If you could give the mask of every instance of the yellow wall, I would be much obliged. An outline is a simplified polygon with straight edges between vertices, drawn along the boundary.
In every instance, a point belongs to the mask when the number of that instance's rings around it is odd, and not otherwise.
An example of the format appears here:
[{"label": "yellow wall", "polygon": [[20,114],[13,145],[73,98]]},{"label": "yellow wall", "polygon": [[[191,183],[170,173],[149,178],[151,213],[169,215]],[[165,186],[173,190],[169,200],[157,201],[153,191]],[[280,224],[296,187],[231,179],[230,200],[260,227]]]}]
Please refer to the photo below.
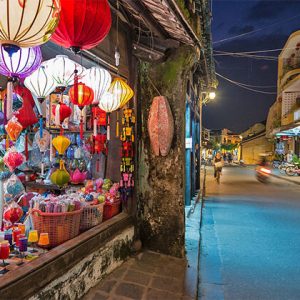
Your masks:
[{"label": "yellow wall", "polygon": [[257,164],[260,160],[260,155],[261,153],[265,153],[272,152],[273,150],[273,144],[267,140],[265,136],[262,136],[249,141],[243,141],[242,146],[241,144],[242,157],[241,159],[247,164]]}]

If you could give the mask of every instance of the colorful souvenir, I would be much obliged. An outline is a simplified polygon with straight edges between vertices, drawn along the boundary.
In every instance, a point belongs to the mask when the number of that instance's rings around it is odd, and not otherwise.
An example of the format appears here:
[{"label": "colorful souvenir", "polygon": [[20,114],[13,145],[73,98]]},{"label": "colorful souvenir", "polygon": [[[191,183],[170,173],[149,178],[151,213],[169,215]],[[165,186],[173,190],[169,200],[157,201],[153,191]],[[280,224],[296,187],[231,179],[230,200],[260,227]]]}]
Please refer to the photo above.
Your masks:
[{"label": "colorful souvenir", "polygon": [[52,143],[56,150],[58,151],[59,155],[63,155],[67,149],[69,147],[71,142],[70,141],[67,137],[60,135],[56,137],[52,140]]},{"label": "colorful souvenir", "polygon": [[20,135],[21,131],[23,130],[23,126],[19,123],[17,118],[14,115],[10,121],[9,120],[6,126],[5,127],[6,131],[9,137],[12,141],[16,141]]}]

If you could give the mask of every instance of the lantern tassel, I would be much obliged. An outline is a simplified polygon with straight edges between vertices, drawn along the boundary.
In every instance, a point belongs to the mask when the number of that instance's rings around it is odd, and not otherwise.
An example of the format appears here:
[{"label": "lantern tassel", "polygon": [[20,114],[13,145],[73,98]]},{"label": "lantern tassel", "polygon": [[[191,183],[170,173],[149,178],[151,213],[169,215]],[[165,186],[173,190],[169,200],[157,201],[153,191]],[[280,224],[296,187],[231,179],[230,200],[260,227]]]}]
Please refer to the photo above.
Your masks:
[{"label": "lantern tassel", "polygon": [[107,140],[110,140],[110,116],[108,113],[107,126]]},{"label": "lantern tassel", "polygon": [[13,114],[13,82],[12,80],[8,80],[7,87],[6,108],[6,116],[7,120],[11,119]]},{"label": "lantern tassel", "polygon": [[43,134],[43,117],[41,114],[39,117],[39,129],[40,137],[42,140]]},{"label": "lantern tassel", "polygon": [[81,110],[80,128],[80,137],[82,141],[83,139],[83,113]]},{"label": "lantern tassel", "polygon": [[55,124],[56,126],[60,126],[60,104],[58,104],[55,109]]},{"label": "lantern tassel", "polygon": [[5,142],[6,150],[8,150],[9,146],[9,137],[10,136],[6,135],[6,142],[5,140],[6,144]]},{"label": "lantern tassel", "polygon": [[119,110],[117,110],[117,116],[116,131],[116,137],[119,137],[120,132],[119,131]]},{"label": "lantern tassel", "polygon": [[100,169],[100,161],[98,157],[96,164],[96,172],[99,173]]},{"label": "lantern tassel", "polygon": [[93,134],[96,138],[97,134],[97,118],[94,118],[93,123]]},{"label": "lantern tassel", "polygon": [[74,74],[74,102],[77,103],[78,103],[78,71],[79,70],[75,69]]},{"label": "lantern tassel", "polygon": [[26,161],[28,161],[28,136],[26,131],[25,136],[25,153]]}]

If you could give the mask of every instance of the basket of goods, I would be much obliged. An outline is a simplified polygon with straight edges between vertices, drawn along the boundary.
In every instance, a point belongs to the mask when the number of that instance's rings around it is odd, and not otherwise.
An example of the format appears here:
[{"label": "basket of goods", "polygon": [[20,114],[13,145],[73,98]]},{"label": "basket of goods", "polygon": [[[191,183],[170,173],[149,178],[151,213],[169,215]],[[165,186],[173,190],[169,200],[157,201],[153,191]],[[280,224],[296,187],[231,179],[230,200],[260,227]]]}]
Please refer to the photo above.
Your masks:
[{"label": "basket of goods", "polygon": [[31,202],[31,214],[33,222],[34,228],[40,233],[48,233],[49,237],[49,247],[51,248],[59,245],[79,235],[80,231],[80,222],[82,210],[82,205],[80,201],[75,199],[70,194],[70,197],[66,196],[50,197],[50,199],[43,200],[37,199],[40,197],[34,197]]},{"label": "basket of goods", "polygon": [[86,205],[82,208],[80,224],[80,231],[84,231],[95,226],[100,224],[102,222],[103,216],[103,210],[105,198],[103,199],[98,193],[94,192],[91,193],[84,196],[84,197],[86,201]]},{"label": "basket of goods", "polygon": [[113,184],[109,189],[106,194],[106,199],[104,207],[103,216],[103,221],[107,220],[120,213],[121,209],[121,204],[119,192],[119,184]]}]

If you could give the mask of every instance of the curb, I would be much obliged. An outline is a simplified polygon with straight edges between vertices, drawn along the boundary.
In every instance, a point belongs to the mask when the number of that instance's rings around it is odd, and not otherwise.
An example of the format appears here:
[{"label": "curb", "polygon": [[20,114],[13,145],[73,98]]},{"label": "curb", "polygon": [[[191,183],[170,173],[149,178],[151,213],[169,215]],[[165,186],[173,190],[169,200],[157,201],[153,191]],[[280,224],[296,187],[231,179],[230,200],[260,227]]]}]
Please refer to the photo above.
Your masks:
[{"label": "curb", "polygon": [[300,182],[296,182],[287,178],[273,174],[269,174],[272,176],[278,179],[280,179],[294,184],[299,185],[300,185]]}]

